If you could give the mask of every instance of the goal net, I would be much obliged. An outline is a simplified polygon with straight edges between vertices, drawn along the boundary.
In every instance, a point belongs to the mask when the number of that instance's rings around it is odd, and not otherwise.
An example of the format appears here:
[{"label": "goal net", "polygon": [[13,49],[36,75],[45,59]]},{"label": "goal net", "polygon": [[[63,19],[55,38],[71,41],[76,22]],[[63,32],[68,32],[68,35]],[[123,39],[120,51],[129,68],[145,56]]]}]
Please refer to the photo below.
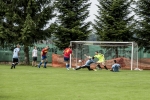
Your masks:
[{"label": "goal net", "polygon": [[[75,67],[79,66],[84,65],[87,60],[87,58],[83,55],[85,54],[91,56],[91,57],[95,55],[95,51],[97,51],[102,54],[104,54],[105,59],[105,63],[108,68],[111,68],[114,62],[114,60],[117,60],[117,64],[118,63],[120,64],[122,69],[130,69],[132,70],[138,68],[138,47],[137,43],[133,42],[121,42],[103,41],[71,41],[70,44],[72,46],[73,50],[73,55],[71,55],[70,66],[71,67]],[[91,67],[95,67],[97,65],[93,64],[92,63]],[[99,59],[95,59],[96,62]]]}]

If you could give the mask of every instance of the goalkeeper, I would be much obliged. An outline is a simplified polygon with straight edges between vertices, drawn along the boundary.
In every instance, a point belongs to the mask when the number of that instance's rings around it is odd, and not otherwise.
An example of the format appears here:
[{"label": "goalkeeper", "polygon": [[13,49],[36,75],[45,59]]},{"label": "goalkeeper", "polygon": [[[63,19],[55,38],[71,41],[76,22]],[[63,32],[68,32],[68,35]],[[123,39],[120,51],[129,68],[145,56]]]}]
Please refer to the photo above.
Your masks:
[{"label": "goalkeeper", "polygon": [[106,70],[108,70],[108,69],[105,64],[105,58],[103,54],[99,53],[98,52],[97,50],[95,53],[95,56],[94,57],[98,59],[97,63],[98,63],[97,67],[98,69],[102,69],[100,65],[101,63],[103,65]]}]

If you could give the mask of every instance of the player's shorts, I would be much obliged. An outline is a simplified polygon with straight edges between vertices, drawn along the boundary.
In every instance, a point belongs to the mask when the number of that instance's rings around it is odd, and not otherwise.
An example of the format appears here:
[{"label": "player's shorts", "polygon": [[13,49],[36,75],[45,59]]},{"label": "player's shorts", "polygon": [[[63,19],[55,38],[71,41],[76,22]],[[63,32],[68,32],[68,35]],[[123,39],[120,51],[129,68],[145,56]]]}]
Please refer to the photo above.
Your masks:
[{"label": "player's shorts", "polygon": [[98,60],[97,63],[101,63],[105,62],[105,60]]},{"label": "player's shorts", "polygon": [[45,60],[47,57],[48,56],[42,56],[42,60]]},{"label": "player's shorts", "polygon": [[64,56],[64,61],[69,61],[70,59],[71,58],[65,57]]},{"label": "player's shorts", "polygon": [[33,61],[37,61],[37,57],[33,57]]},{"label": "player's shorts", "polygon": [[13,63],[16,62],[18,62],[18,58],[13,58]]}]

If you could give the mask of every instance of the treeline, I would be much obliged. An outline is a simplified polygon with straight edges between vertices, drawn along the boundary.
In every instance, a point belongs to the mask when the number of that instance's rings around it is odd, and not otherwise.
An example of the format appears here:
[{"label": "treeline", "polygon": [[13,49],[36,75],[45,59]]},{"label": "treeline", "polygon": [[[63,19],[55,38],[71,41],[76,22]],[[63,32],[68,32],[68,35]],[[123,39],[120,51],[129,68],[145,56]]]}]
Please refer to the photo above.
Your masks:
[{"label": "treeline", "polygon": [[[0,43],[2,47],[7,46],[4,44],[14,44],[12,45],[20,44],[24,46],[24,51],[27,59],[28,65],[29,63],[29,47],[32,46],[39,41],[49,39],[47,38],[53,37],[54,42],[57,47],[61,50],[68,46],[71,41],[86,40],[92,32],[98,36],[98,40],[103,41],[136,41],[140,48],[144,48],[146,52],[150,50],[149,43],[150,38],[149,34],[150,26],[149,21],[150,23],[150,1],[148,0],[96,0],[99,2],[94,6],[98,6],[98,13],[94,19],[94,23],[85,21],[89,16],[89,9],[91,4],[90,0],[0,0]],[[53,22],[53,18],[56,20]],[[134,12],[134,15],[131,14]],[[92,29],[89,28],[92,26]]]}]

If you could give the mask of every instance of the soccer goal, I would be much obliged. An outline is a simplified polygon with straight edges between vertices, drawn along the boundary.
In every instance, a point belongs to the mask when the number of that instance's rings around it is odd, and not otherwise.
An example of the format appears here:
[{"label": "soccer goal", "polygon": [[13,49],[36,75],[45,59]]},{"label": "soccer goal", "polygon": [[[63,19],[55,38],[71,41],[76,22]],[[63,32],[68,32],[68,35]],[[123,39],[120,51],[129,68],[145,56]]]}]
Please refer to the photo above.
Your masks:
[{"label": "soccer goal", "polygon": [[[107,67],[110,68],[114,62],[112,61],[116,60],[120,64],[122,69],[130,69],[132,70],[138,68],[138,47],[137,43],[133,42],[122,42],[104,41],[71,41],[70,44],[72,46],[73,50],[73,55],[71,55],[70,65],[71,67],[75,67],[83,65],[86,62],[87,58],[83,55],[85,54],[91,56],[91,57],[95,55],[95,51],[97,51],[102,54],[104,54],[105,58],[105,62]],[[92,67],[96,66],[97,65],[92,65]],[[96,58],[95,61],[97,60]]]}]

